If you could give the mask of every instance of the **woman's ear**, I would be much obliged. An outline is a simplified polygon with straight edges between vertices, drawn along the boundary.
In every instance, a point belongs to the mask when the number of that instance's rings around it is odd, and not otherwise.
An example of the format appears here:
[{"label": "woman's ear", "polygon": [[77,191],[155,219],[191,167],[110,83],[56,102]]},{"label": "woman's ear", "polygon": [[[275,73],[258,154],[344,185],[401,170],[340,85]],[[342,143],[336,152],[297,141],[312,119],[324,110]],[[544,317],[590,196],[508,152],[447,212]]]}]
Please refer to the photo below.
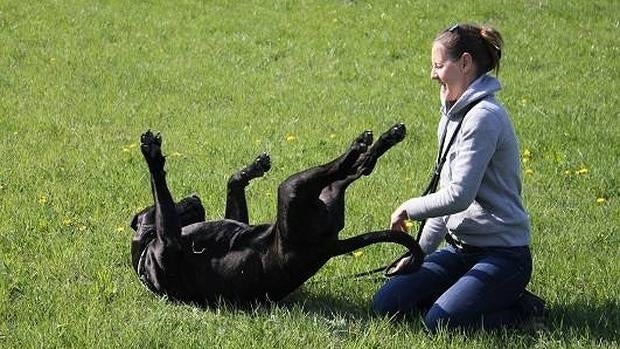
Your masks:
[{"label": "woman's ear", "polygon": [[462,54],[460,63],[462,71],[465,73],[469,73],[469,72],[474,70],[474,66],[473,57],[467,52],[466,52]]}]

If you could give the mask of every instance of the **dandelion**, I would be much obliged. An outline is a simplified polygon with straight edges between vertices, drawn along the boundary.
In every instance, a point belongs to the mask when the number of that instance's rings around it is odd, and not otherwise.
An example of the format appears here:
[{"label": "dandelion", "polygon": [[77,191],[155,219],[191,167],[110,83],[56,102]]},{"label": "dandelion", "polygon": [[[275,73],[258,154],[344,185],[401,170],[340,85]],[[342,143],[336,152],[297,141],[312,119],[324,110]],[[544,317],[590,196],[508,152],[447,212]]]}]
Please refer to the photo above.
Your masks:
[{"label": "dandelion", "polygon": [[607,199],[603,197],[600,197],[596,199],[596,201],[598,204],[602,204],[606,202],[607,200]]},{"label": "dandelion", "polygon": [[575,172],[576,175],[584,175],[588,173],[590,171],[585,167],[583,167],[581,168],[576,171]]},{"label": "dandelion", "polygon": [[336,138],[336,134],[330,134],[329,138],[330,137],[332,139]]},{"label": "dandelion", "polygon": [[295,140],[296,138],[296,137],[292,135],[288,135],[287,137],[286,135],[286,140],[287,142],[291,142]]},{"label": "dandelion", "polygon": [[125,230],[124,227],[117,227],[116,230],[116,232],[120,232],[119,233],[124,231]]},{"label": "dandelion", "polygon": [[47,203],[48,201],[48,200],[47,196],[43,195],[39,197],[38,202],[38,203],[42,205]]},{"label": "dandelion", "polygon": [[411,220],[406,220],[405,223],[404,223],[407,230],[411,229],[414,225],[414,222]]},{"label": "dandelion", "polygon": [[531,156],[531,151],[529,149],[525,149],[523,152],[522,157],[525,158],[530,158]]},{"label": "dandelion", "polygon": [[358,257],[362,256],[363,254],[363,252],[361,251],[354,251],[352,254],[353,256],[357,258]]},{"label": "dandelion", "polygon": [[528,175],[533,175],[534,173],[534,171],[533,170],[528,168],[528,169],[525,170],[525,174]]},{"label": "dandelion", "polygon": [[130,152],[131,150],[132,149],[137,147],[138,145],[139,144],[133,143],[128,145],[127,145],[123,147],[122,151],[125,152]]}]

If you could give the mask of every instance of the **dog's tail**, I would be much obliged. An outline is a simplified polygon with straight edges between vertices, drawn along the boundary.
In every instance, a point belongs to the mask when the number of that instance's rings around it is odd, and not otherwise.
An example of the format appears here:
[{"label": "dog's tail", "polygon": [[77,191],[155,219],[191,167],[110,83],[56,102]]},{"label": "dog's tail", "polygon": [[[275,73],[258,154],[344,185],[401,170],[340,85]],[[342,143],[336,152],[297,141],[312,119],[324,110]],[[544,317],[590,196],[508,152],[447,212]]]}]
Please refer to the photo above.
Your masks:
[{"label": "dog's tail", "polygon": [[370,232],[346,239],[337,241],[333,246],[331,253],[332,256],[342,255],[373,244],[387,242],[399,244],[407,248],[413,259],[413,263],[417,265],[421,263],[424,258],[424,254],[415,238],[406,233],[392,230],[384,230],[380,231]]}]

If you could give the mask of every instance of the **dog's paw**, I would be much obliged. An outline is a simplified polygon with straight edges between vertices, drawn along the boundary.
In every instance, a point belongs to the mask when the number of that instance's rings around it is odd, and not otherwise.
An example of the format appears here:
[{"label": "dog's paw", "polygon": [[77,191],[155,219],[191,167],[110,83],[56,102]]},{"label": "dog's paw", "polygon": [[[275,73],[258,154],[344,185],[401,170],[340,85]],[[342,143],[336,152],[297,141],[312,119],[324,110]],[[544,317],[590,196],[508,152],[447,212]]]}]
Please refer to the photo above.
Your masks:
[{"label": "dog's paw", "polygon": [[387,136],[387,137],[391,142],[393,144],[399,143],[401,141],[405,138],[406,134],[406,128],[404,123],[398,123],[393,126],[386,132]]},{"label": "dog's paw", "polygon": [[271,169],[271,161],[270,156],[266,153],[262,153],[243,171],[247,180],[263,176],[267,172]]},{"label": "dog's paw", "polygon": [[161,150],[162,138],[159,133],[155,134],[150,130],[148,130],[141,135],[140,143],[142,153],[149,166],[153,169],[163,169],[164,164],[165,160],[162,154]]},{"label": "dog's paw", "polygon": [[263,153],[257,157],[255,161],[256,166],[261,170],[263,174],[267,172],[271,169],[271,160],[269,154],[265,153]]},{"label": "dog's paw", "polygon": [[370,146],[373,142],[373,132],[369,130],[367,130],[362,133],[356,138],[355,142],[359,144],[365,144],[366,146]]},{"label": "dog's paw", "polygon": [[372,131],[368,130],[367,130],[363,132],[353,141],[352,147],[359,150],[364,153],[373,142],[373,135]]}]

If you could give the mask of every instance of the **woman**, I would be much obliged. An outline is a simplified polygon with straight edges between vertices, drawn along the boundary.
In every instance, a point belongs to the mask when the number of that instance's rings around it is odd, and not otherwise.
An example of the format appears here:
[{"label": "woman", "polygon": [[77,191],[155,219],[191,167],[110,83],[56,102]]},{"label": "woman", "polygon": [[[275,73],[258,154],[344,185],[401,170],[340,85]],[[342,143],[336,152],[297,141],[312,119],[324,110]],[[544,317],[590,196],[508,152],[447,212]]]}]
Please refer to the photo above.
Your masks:
[{"label": "woman", "polygon": [[[440,189],[434,193],[405,201],[391,215],[391,229],[406,231],[406,220],[427,220],[420,238],[420,245],[426,256],[422,267],[413,273],[390,278],[374,296],[373,307],[377,313],[392,316],[417,311],[423,311],[425,327],[434,333],[440,326],[451,328],[493,328],[516,324],[534,316],[543,316],[544,301],[524,290],[531,278],[532,264],[529,246],[530,240],[529,220],[521,199],[520,158],[518,140],[506,111],[493,95],[500,90],[500,82],[490,75],[490,71],[498,72],[503,41],[498,31],[490,27],[460,24],[452,27],[440,33],[433,42],[431,78],[440,84],[441,116],[438,128],[441,154],[448,152],[439,177]],[[444,237],[449,243],[445,248],[435,251]]]}]

